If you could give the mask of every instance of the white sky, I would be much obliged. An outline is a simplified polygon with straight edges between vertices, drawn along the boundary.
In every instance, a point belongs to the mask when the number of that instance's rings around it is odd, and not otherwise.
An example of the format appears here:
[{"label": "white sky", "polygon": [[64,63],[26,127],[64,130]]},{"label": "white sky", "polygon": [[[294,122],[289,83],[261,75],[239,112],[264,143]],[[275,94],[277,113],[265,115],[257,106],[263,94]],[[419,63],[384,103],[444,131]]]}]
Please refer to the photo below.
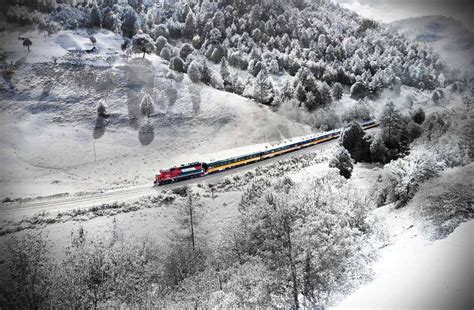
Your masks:
[{"label": "white sky", "polygon": [[376,20],[388,22],[409,17],[432,15],[443,15],[452,17],[462,22],[468,30],[474,31],[474,0],[332,0],[347,8],[351,9],[364,16]]}]

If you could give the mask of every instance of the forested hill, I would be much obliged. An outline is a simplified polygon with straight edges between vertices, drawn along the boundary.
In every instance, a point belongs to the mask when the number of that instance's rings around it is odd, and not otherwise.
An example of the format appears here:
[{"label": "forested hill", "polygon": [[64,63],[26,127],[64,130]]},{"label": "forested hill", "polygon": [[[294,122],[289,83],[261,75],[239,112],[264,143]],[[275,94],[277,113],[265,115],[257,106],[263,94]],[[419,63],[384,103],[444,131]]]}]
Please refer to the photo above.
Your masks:
[{"label": "forested hill", "polygon": [[[48,4],[35,0],[29,0],[26,7],[10,4],[5,8],[8,21],[23,23],[38,23],[41,29],[51,32],[64,28],[91,27],[102,27],[122,34],[131,41],[125,41],[123,48],[135,52],[149,53],[154,52],[170,62],[170,68],[189,73],[192,80],[253,98],[262,103],[278,105],[285,100],[296,99],[309,110],[313,110],[330,102],[341,94],[341,86],[351,86],[351,96],[356,99],[376,95],[381,89],[402,84],[423,89],[434,89],[449,76],[439,58],[428,50],[393,31],[389,26],[366,19],[329,1],[279,0],[275,1],[239,0],[166,0],[162,3],[140,0],[128,0],[128,4],[119,4],[106,0],[72,6],[64,4]],[[297,76],[291,79],[278,79],[279,83],[275,83],[275,79],[268,79],[268,76]],[[214,69],[206,62],[220,63],[220,69]],[[229,70],[229,65],[237,69]]]}]

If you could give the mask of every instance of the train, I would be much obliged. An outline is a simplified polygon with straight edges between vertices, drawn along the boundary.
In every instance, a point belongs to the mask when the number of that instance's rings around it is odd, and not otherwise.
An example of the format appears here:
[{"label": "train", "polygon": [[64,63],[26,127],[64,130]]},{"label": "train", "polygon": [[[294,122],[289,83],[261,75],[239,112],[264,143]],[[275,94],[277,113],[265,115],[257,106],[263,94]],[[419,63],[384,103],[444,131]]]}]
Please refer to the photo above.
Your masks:
[{"label": "train", "polygon": [[[299,141],[286,143],[264,151],[255,152],[221,160],[217,160],[209,162],[196,162],[174,167],[160,171],[155,177],[154,184],[158,186],[186,180],[220,172],[230,169],[254,163],[299,150],[308,147],[328,141],[339,138],[345,128],[341,128],[330,131],[321,133],[315,135],[307,136]],[[379,126],[375,119],[370,119],[360,123],[365,130]]]}]

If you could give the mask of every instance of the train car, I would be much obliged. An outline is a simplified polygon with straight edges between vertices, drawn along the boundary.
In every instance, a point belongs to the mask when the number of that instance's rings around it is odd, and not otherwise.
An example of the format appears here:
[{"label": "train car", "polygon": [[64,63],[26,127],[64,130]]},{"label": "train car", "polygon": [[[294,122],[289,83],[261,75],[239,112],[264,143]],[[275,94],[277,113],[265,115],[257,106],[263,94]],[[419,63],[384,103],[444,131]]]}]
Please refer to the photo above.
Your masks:
[{"label": "train car", "polygon": [[376,122],[376,121],[372,119],[373,120],[367,120],[362,122],[361,125],[365,130],[368,129],[376,127],[378,127],[380,124]]},{"label": "train car", "polygon": [[202,163],[196,162],[198,163],[193,163],[171,168],[165,170],[161,170],[159,175],[156,175],[154,183],[160,185],[168,184],[173,182],[186,180],[192,178],[202,176],[206,173],[207,167],[207,163]]},{"label": "train car", "polygon": [[[259,152],[252,153],[207,163],[193,163],[160,171],[160,174],[155,176],[155,184],[162,185],[184,180],[209,174],[215,173],[268,159],[311,146],[331,140],[339,138],[344,130],[344,127],[308,137],[302,140],[284,145],[279,145],[274,148]],[[369,129],[380,125],[375,120],[369,119],[360,123],[363,129]]]},{"label": "train car", "polygon": [[215,161],[207,164],[208,168],[207,169],[207,173],[213,173],[233,168],[252,163],[256,162],[261,160],[261,152],[252,153],[223,160]]}]

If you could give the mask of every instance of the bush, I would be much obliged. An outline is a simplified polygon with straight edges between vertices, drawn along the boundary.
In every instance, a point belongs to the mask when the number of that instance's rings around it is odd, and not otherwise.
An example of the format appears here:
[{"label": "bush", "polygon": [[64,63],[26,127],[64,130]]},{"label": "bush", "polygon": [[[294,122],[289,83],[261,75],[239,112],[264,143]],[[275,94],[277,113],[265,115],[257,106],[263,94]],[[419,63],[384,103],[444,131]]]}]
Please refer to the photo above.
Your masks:
[{"label": "bush", "polygon": [[183,61],[180,57],[172,57],[170,63],[170,69],[183,73],[185,73],[186,72],[185,67],[185,65]]},{"label": "bush", "polygon": [[424,122],[425,118],[425,113],[422,108],[419,108],[413,113],[412,118],[414,122],[420,125]]},{"label": "bush", "polygon": [[370,161],[370,145],[372,141],[369,140],[360,124],[357,122],[353,122],[349,128],[344,131],[340,139],[341,144],[350,154],[353,159],[357,162]]},{"label": "bush", "polygon": [[182,59],[182,60],[186,61],[187,57],[194,51],[194,49],[189,43],[185,43],[181,48],[179,54],[179,55]]},{"label": "bush", "polygon": [[168,61],[170,60],[172,56],[171,54],[171,50],[169,46],[165,46],[161,51],[160,53],[160,57],[162,57],[164,59]]},{"label": "bush", "polygon": [[393,161],[386,165],[379,185],[377,189],[378,196],[384,196],[378,200],[380,204],[396,202],[396,207],[404,207],[414,195],[421,184],[427,180],[436,176],[445,168],[445,163],[438,161],[438,155],[432,151],[424,148],[418,148],[406,157]]},{"label": "bush", "polygon": [[156,40],[155,47],[156,45],[156,51],[158,55],[166,45],[167,47],[168,41],[165,37],[161,36],[159,36]]},{"label": "bush", "polygon": [[201,81],[201,75],[200,70],[201,72],[200,65],[196,62],[198,61],[193,60],[190,64],[188,68],[188,76],[192,82],[197,83]]},{"label": "bush", "polygon": [[346,149],[341,147],[338,150],[330,161],[329,166],[333,168],[337,168],[339,171],[340,175],[348,179],[350,178],[353,170],[353,166],[351,157],[349,153]]},{"label": "bush", "polygon": [[368,95],[369,91],[366,85],[366,84],[361,81],[358,81],[352,85],[350,91],[350,97],[356,100],[362,99],[366,97]]}]

